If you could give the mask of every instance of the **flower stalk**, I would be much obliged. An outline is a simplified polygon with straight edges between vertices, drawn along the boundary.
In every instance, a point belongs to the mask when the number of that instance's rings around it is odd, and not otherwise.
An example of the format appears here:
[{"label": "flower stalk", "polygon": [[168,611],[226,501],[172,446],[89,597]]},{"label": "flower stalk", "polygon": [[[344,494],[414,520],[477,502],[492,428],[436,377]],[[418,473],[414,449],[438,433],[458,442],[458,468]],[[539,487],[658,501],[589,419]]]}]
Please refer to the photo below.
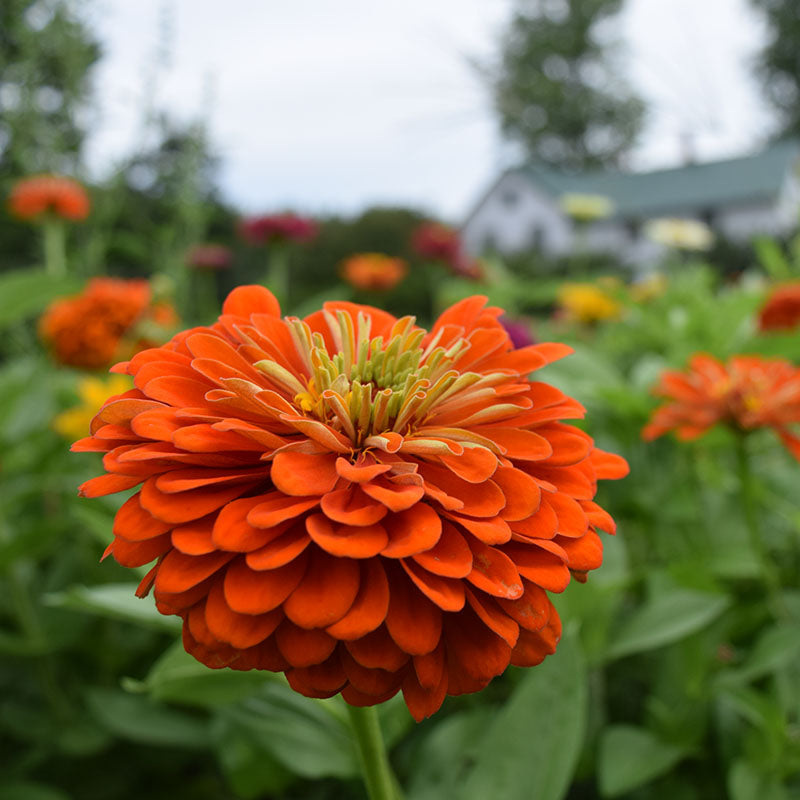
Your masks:
[{"label": "flower stalk", "polygon": [[50,215],[43,223],[44,256],[46,273],[51,277],[61,277],[67,274],[65,235],[64,221]]},{"label": "flower stalk", "polygon": [[370,800],[401,800],[400,795],[396,790],[397,783],[391,771],[382,735],[377,711],[374,706],[360,707],[347,704],[350,723],[355,740],[364,781]]},{"label": "flower stalk", "polygon": [[755,484],[747,441],[748,437],[746,432],[736,432],[736,454],[742,509],[751,549],[758,561],[772,611],[778,617],[788,617],[789,613],[782,596],[780,577],[765,546],[759,523],[757,501],[755,494]]}]

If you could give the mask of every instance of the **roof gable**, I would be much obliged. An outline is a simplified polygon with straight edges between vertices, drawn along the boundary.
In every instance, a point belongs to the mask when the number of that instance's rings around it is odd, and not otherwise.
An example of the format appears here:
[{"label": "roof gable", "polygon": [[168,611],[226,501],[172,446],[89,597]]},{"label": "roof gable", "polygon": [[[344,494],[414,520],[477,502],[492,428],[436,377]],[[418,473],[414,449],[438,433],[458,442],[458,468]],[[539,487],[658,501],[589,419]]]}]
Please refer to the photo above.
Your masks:
[{"label": "roof gable", "polygon": [[566,193],[594,194],[608,196],[614,203],[616,217],[641,218],[673,213],[677,211],[689,212],[777,197],[789,173],[800,155],[800,141],[786,140],[774,144],[757,154],[723,161],[693,164],[677,168],[640,173],[604,172],[590,172],[579,174],[566,174],[538,165],[527,165],[510,172],[524,176],[557,198]]}]

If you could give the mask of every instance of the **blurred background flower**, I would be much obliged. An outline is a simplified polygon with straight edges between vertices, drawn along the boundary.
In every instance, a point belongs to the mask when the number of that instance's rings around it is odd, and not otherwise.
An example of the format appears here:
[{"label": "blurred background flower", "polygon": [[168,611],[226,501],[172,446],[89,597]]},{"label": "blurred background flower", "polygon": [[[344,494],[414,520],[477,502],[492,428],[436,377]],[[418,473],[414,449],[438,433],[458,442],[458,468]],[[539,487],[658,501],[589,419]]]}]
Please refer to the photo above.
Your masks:
[{"label": "blurred background flower", "polygon": [[79,405],[71,407],[59,413],[53,420],[53,427],[63,438],[71,442],[84,437],[89,434],[91,421],[110,397],[122,394],[133,388],[132,381],[128,375],[114,375],[104,378],[93,376],[86,376],[79,379],[77,385],[77,394],[80,401]]},{"label": "blurred background flower", "polygon": [[22,179],[15,183],[9,196],[8,205],[11,213],[23,220],[36,221],[49,214],[71,221],[82,221],[88,216],[90,209],[89,197],[82,185],[73,179],[54,175],[40,175]]},{"label": "blurred background flower", "polygon": [[355,288],[367,291],[385,291],[393,288],[404,279],[408,271],[408,264],[402,259],[385,255],[381,253],[360,253],[349,257],[342,262],[341,269],[342,278]]},{"label": "blurred background flower", "polygon": [[557,299],[559,307],[565,318],[587,324],[618,318],[622,311],[622,305],[605,290],[596,285],[587,283],[565,283],[558,290]]}]

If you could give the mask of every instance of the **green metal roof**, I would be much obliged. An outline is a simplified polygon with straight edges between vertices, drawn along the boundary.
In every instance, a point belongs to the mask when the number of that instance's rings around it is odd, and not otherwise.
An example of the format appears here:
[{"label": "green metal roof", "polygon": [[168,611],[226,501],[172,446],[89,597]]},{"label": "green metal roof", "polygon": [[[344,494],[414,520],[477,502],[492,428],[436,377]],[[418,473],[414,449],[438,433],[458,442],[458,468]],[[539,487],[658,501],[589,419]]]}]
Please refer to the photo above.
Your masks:
[{"label": "green metal roof", "polygon": [[555,197],[568,193],[603,195],[614,201],[616,217],[638,219],[680,213],[700,213],[723,206],[738,205],[776,197],[800,155],[800,141],[785,140],[773,144],[756,155],[715,162],[692,164],[678,168],[641,173],[603,172],[589,172],[581,174],[566,174],[538,165],[527,165],[511,172],[523,175]]}]

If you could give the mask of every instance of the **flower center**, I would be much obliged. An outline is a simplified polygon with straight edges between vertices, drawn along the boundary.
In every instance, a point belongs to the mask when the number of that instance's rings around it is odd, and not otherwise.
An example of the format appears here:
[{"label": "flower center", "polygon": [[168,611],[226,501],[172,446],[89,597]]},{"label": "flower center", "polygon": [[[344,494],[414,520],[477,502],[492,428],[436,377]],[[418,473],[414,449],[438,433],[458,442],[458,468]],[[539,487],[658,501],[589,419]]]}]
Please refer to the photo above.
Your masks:
[{"label": "flower center", "polygon": [[288,389],[299,411],[322,421],[349,437],[356,447],[361,447],[370,436],[388,431],[403,435],[410,432],[428,416],[432,408],[465,389],[481,385],[490,385],[508,377],[504,374],[486,375],[458,371],[453,365],[471,344],[462,337],[447,347],[440,346],[441,331],[423,347],[426,331],[415,326],[415,317],[405,317],[397,320],[387,337],[371,335],[371,318],[360,312],[355,323],[349,313],[324,311],[330,334],[329,341],[319,332],[312,332],[306,323],[296,318],[286,318],[297,351],[306,367],[305,383],[273,361],[259,361],[255,366]]}]

